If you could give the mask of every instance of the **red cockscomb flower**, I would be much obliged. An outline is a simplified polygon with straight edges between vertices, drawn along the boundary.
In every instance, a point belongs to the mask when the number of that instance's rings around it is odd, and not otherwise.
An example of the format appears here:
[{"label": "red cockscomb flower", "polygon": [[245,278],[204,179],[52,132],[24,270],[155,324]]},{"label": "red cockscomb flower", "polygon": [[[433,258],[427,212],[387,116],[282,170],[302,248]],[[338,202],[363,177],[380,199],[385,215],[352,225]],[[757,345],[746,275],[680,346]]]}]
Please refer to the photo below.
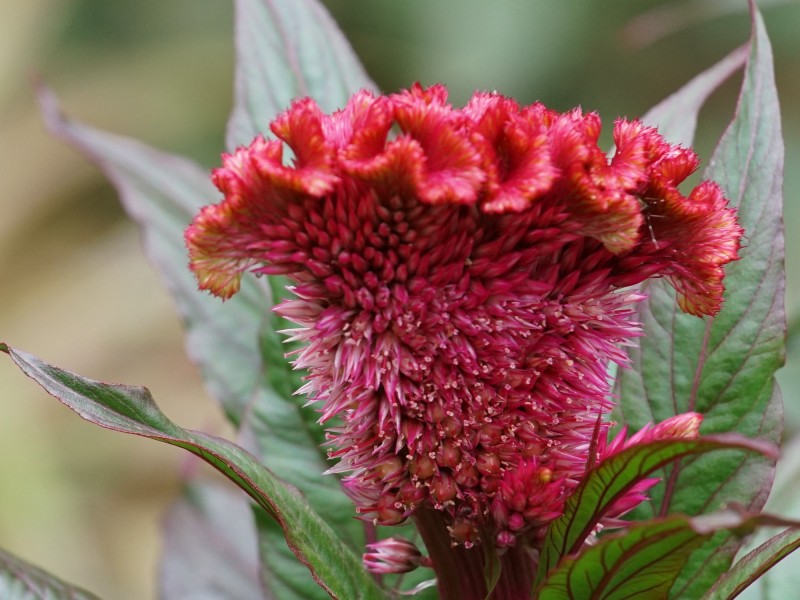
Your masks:
[{"label": "red cockscomb flower", "polygon": [[[424,510],[446,524],[454,542],[468,546],[488,534],[501,546],[514,545],[521,535],[533,540],[559,512],[585,470],[598,418],[610,412],[608,362],[626,363],[621,347],[640,333],[631,316],[642,295],[631,287],[650,277],[666,277],[677,289],[681,308],[698,316],[717,313],[723,298],[723,265],[736,259],[742,232],[718,185],[706,181],[684,197],[677,187],[698,165],[693,151],[668,144],[655,130],[633,120],[614,123],[615,153],[610,161],[598,145],[600,118],[577,109],[561,115],[538,104],[524,106],[495,93],[476,93],[463,110],[449,106],[444,86],[419,87],[379,98],[365,91],[355,95],[343,110],[326,116],[311,99],[298,100],[272,123],[273,141],[262,138],[228,156],[212,176],[225,201],[203,209],[185,234],[192,266],[202,288],[227,299],[237,291],[242,272],[288,275],[297,298],[274,309],[298,325],[293,338],[305,343],[294,364],[309,374],[303,391],[320,403],[323,422],[329,422],[335,471],[346,473],[343,484],[364,517],[389,526]],[[620,501],[618,514],[643,498],[645,484]],[[289,165],[283,160],[284,143],[294,153]],[[598,432],[604,440],[609,425],[601,423]]]}]

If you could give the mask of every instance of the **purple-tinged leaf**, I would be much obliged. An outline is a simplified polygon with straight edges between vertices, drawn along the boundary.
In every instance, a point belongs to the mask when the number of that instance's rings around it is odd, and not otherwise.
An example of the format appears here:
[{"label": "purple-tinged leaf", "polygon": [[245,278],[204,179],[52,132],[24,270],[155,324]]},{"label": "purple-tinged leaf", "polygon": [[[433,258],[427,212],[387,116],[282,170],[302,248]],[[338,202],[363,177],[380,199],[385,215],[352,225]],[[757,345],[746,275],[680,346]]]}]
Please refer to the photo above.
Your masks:
[{"label": "purple-tinged leaf", "polygon": [[732,52],[716,64],[696,76],[679,90],[649,110],[641,119],[646,125],[655,126],[672,143],[690,147],[693,143],[699,112],[711,94],[723,83],[745,64],[749,51],[749,45],[745,45]]},{"label": "purple-tinged leaf", "polygon": [[367,598],[381,599],[386,597],[362,566],[360,560],[338,537],[326,522],[317,514],[300,493],[282,481],[244,449],[227,440],[199,432],[186,430],[171,422],[159,409],[146,388],[96,382],[54,367],[27,353],[0,344],[0,351],[8,353],[23,372],[36,381],[47,391],[86,420],[111,430],[142,436],[182,448],[203,459],[235,483],[280,524],[287,544],[301,562],[308,567],[314,578],[332,597],[344,600]]},{"label": "purple-tinged leaf", "polygon": [[[620,370],[617,384],[622,420],[634,429],[690,410],[704,414],[703,433],[734,432],[778,442],[781,432],[781,400],[773,375],[784,362],[785,315],[784,308],[783,228],[781,216],[783,148],[770,45],[760,16],[753,5],[753,32],[745,75],[735,117],[717,147],[706,174],[721,184],[732,204],[738,207],[739,219],[747,234],[740,260],[728,266],[724,309],[715,317],[702,320],[680,313],[673,292],[660,281],[645,286],[650,298],[639,305],[639,316],[646,334],[630,353],[633,368]],[[638,518],[679,512],[695,515],[722,504],[738,501],[754,511],[764,505],[773,476],[774,460],[760,457],[719,453],[681,462],[665,473],[665,485],[651,490],[652,503],[635,511]],[[700,597],[728,567],[740,543],[721,533],[700,549],[672,591],[675,598]]]},{"label": "purple-tinged leaf", "polygon": [[53,575],[5,551],[0,548],[0,597],[4,600],[99,600],[97,596],[62,581]]},{"label": "purple-tinged leaf", "polygon": [[565,558],[548,576],[538,591],[537,600],[623,600],[665,598],[680,572],[689,561],[690,555],[704,542],[720,531],[739,537],[750,534],[757,527],[781,524],[797,527],[800,523],[787,522],[765,514],[745,514],[731,509],[693,518],[677,515],[636,524],[621,532],[603,536],[597,544],[589,547],[579,554]]},{"label": "purple-tinged leaf", "polygon": [[566,503],[563,514],[549,525],[541,551],[537,577],[540,582],[547,574],[565,556],[577,553],[610,507],[638,482],[666,464],[683,457],[700,455],[717,450],[749,450],[773,457],[777,457],[777,448],[772,444],[734,434],[721,434],[697,439],[676,439],[658,440],[636,444],[606,459],[587,474]]},{"label": "purple-tinged leaf", "polygon": [[[782,443],[781,456],[777,464],[775,480],[765,509],[772,514],[778,514],[787,518],[800,519],[800,504],[798,500],[800,488],[800,437],[795,436],[791,441]],[[739,597],[748,600],[783,600],[794,596],[800,587],[800,553],[793,553],[772,568],[751,585],[743,590]],[[740,559],[767,541],[778,532],[759,531],[747,541],[736,556]]]},{"label": "purple-tinged leaf", "polygon": [[268,133],[270,121],[281,111],[288,108],[293,98],[309,96],[315,99],[326,113],[341,108],[352,94],[361,88],[374,89],[374,85],[368,77],[349,44],[327,11],[316,0],[236,0],[236,66],[235,107],[228,124],[227,143],[229,149],[248,143],[259,133]]},{"label": "purple-tinged leaf", "polygon": [[260,575],[265,587],[270,590],[271,597],[276,599],[319,600],[325,600],[330,597],[322,588],[318,586],[300,562],[289,552],[280,552],[275,546],[276,542],[284,545],[282,540],[283,534],[279,525],[262,510],[256,507],[254,511],[256,530],[258,534],[258,548],[261,561],[261,571]]},{"label": "purple-tinged leaf", "polygon": [[[723,574],[710,590],[704,595],[702,600],[730,600],[737,597],[746,588],[757,580],[780,561],[800,547],[800,531],[796,529],[789,529],[771,538],[749,553],[732,566],[730,570]],[[790,590],[783,590],[783,597],[790,593]]]},{"label": "purple-tinged leaf", "polygon": [[[222,597],[228,600],[245,600],[268,597],[260,581],[260,570],[257,548],[258,542],[252,515],[251,503],[245,495],[214,482],[195,479],[187,482],[180,498],[171,505],[164,519],[162,556],[159,565],[159,597],[163,600],[214,600]],[[295,561],[299,567],[308,573],[299,562]]]},{"label": "purple-tinged leaf", "polygon": [[[317,586],[306,570],[290,552],[276,552],[276,541],[285,547],[282,531],[276,522],[265,514],[263,510],[255,507],[256,526],[259,536],[259,545],[262,561],[262,569],[261,576],[272,597],[276,599],[290,598],[300,600],[322,600],[328,598],[327,594]],[[414,571],[397,575],[383,575],[380,580],[380,584],[392,598],[413,596],[414,600],[433,600],[437,598],[435,587],[436,583],[432,569],[420,568]],[[398,527],[384,528],[383,535],[400,533],[402,537],[412,538],[417,534],[412,524],[406,524]],[[364,545],[357,549],[359,554],[364,551]]]}]

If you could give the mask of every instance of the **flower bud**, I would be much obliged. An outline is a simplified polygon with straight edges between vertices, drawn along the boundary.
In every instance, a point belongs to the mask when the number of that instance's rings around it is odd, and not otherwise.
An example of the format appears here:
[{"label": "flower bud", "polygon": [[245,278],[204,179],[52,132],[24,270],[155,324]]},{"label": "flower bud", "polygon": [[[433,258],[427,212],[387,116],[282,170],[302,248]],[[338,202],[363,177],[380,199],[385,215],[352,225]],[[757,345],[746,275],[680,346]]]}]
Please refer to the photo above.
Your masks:
[{"label": "flower bud", "polygon": [[441,445],[437,453],[436,462],[442,467],[455,468],[459,463],[461,456],[461,452],[456,442],[450,439],[446,439]]},{"label": "flower bud", "polygon": [[483,475],[495,475],[499,473],[500,469],[500,459],[494,454],[487,452],[480,452],[478,455],[476,465],[477,470]]},{"label": "flower bud", "polygon": [[403,510],[397,508],[397,497],[391,494],[387,494],[380,497],[376,504],[375,516],[380,524],[388,526],[402,523],[405,519],[405,515]]},{"label": "flower bud", "polygon": [[430,490],[433,497],[439,504],[444,503],[453,499],[458,495],[458,486],[451,476],[445,473],[440,473],[440,475],[432,481]]},{"label": "flower bud", "polygon": [[479,475],[477,469],[469,463],[462,463],[459,468],[455,471],[454,476],[455,481],[462,487],[471,488],[476,486],[479,481]]},{"label": "flower bud", "polygon": [[513,547],[516,543],[516,535],[510,531],[506,530],[502,530],[497,533],[495,542],[498,548],[504,548]]},{"label": "flower bud", "polygon": [[395,536],[366,545],[367,552],[362,555],[363,564],[368,571],[375,574],[398,574],[410,572],[420,566],[430,566],[430,560],[422,555],[416,546],[407,539]]},{"label": "flower bud", "polygon": [[421,455],[411,460],[409,464],[409,472],[414,476],[420,479],[428,479],[433,476],[436,471],[436,465],[433,459],[426,455]]}]

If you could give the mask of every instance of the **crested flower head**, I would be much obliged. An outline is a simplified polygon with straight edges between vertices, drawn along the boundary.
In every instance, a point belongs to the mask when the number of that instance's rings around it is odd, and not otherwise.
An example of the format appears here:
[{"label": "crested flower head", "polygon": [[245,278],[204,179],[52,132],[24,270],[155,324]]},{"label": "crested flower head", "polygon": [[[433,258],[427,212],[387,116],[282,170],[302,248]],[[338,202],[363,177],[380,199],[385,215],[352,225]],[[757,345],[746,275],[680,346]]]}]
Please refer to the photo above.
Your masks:
[{"label": "crested flower head", "polygon": [[584,472],[594,435],[607,433],[606,415],[611,409],[607,364],[627,360],[620,348],[640,333],[632,317],[642,295],[632,287],[651,277],[664,277],[676,288],[681,308],[695,315],[712,315],[721,308],[724,264],[736,259],[742,232],[718,185],[706,181],[684,196],[678,186],[699,164],[693,151],[668,144],[653,128],[621,119],[614,124],[615,153],[610,159],[599,147],[600,117],[578,109],[560,114],[539,104],[523,106],[496,93],[476,93],[463,109],[450,106],[444,86],[416,87],[377,98],[363,90],[333,115],[324,115],[312,99],[299,100],[271,123],[272,139],[261,138],[227,156],[212,177],[225,200],[203,209],[186,232],[192,268],[202,288],[226,299],[236,292],[243,272],[287,275],[296,298],[274,309],[298,325],[293,338],[305,343],[294,364],[308,373],[304,391],[319,403],[323,422],[329,423],[334,471],[345,473],[344,485],[363,517],[386,525],[399,524],[418,511],[439,511],[456,543],[470,545],[489,532],[501,546],[513,545],[519,535],[534,535],[556,515]]}]

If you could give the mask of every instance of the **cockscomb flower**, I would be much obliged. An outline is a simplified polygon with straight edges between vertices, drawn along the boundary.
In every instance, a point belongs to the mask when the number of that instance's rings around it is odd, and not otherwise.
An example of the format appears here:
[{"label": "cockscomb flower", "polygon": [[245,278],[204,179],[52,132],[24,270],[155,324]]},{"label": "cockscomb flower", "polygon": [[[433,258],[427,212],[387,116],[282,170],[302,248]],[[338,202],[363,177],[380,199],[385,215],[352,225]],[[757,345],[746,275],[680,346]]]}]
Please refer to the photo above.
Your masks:
[{"label": "cockscomb flower", "polygon": [[[476,93],[463,109],[450,106],[444,86],[415,87],[386,97],[359,91],[342,110],[327,116],[312,99],[298,100],[271,123],[272,139],[262,137],[226,156],[212,178],[225,200],[203,209],[185,233],[192,266],[201,288],[227,299],[236,292],[243,272],[287,275],[296,298],[274,309],[298,326],[292,339],[304,343],[293,364],[308,373],[302,391],[319,403],[322,421],[328,423],[334,472],[344,473],[343,484],[363,518],[390,526],[414,516],[419,523],[439,522],[456,546],[468,547],[489,535],[501,548],[538,537],[583,476],[594,439],[606,437],[611,408],[607,364],[627,361],[621,347],[641,333],[632,316],[642,295],[634,286],[651,277],[664,277],[676,288],[681,308],[695,315],[714,315],[722,305],[724,264],[736,259],[742,231],[719,186],[705,181],[684,197],[678,186],[699,164],[693,151],[668,144],[655,130],[636,121],[618,120],[614,126],[615,154],[609,159],[599,147],[600,118],[579,109],[560,114],[537,103],[526,107],[497,93]],[[644,497],[639,487],[619,505],[625,508]]]}]

